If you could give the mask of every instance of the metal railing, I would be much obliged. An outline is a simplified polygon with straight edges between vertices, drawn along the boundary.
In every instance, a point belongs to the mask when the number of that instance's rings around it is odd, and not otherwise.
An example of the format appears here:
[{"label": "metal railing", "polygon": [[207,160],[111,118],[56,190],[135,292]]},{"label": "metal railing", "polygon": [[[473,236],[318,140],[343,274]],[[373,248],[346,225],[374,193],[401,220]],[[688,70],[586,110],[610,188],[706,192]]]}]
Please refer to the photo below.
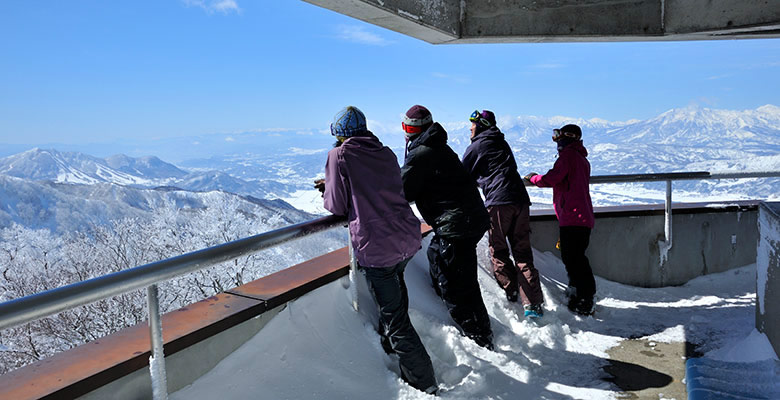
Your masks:
[{"label": "metal railing", "polygon": [[[672,248],[672,181],[690,180],[729,179],[764,178],[780,177],[780,171],[756,171],[734,172],[718,172],[699,171],[695,172],[685,172],[638,174],[610,175],[591,176],[590,184],[626,183],[649,182],[666,182],[664,240],[658,248],[665,254]],[[534,187],[536,186],[527,181],[524,185]],[[661,256],[662,260],[666,257]]]},{"label": "metal railing", "polygon": [[167,399],[167,393],[164,361],[162,332],[157,284],[223,262],[268,248],[343,224],[345,217],[327,216],[238,240],[95,278],[5,302],[0,305],[0,330],[29,322],[63,311],[135,290],[146,288],[149,312],[152,353],[150,360],[150,370],[152,374],[153,394],[155,399]]},{"label": "metal railing", "polygon": [[[165,379],[163,344],[157,284],[226,261],[341,225],[346,220],[342,217],[328,216],[242,239],[114,273],[9,301],[0,304],[0,330],[30,322],[63,311],[135,290],[147,288],[152,350],[150,361],[154,399],[167,399]],[[671,182],[675,180],[750,178],[780,177],[780,171],[754,171],[738,173],[719,173],[701,172],[654,174],[608,175],[591,177],[591,184],[606,183],[629,183],[653,181],[665,181],[667,185],[666,206],[666,221],[667,241],[671,244]],[[354,264],[354,256],[350,255],[350,263]]]}]

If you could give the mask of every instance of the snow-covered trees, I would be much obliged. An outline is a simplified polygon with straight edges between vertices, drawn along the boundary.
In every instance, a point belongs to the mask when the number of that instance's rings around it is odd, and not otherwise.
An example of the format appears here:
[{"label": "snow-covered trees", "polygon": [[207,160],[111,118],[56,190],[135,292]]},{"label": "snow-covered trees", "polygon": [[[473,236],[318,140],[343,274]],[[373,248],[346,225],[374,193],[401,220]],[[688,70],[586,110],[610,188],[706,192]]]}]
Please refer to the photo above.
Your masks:
[{"label": "snow-covered trees", "polygon": [[[279,228],[301,219],[301,213],[281,214],[279,210],[256,207],[236,196],[215,192],[205,208],[183,208],[172,202],[159,205],[148,218],[126,218],[113,221],[106,225],[93,225],[90,229],[58,236],[47,230],[34,230],[14,224],[0,230],[0,301],[6,301],[129,268],[153,262]],[[146,320],[147,316],[145,291],[136,291],[100,301],[21,326],[0,331],[0,374]],[[164,313],[340,247],[346,243],[344,232],[334,230],[233,260],[160,284],[160,304]]]}]

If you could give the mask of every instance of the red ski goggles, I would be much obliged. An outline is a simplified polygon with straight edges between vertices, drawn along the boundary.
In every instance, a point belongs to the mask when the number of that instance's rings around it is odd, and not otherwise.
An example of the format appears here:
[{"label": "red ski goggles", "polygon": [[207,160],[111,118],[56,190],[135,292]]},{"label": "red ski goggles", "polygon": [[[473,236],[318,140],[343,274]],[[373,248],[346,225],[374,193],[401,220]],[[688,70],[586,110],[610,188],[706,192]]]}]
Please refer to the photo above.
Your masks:
[{"label": "red ski goggles", "polygon": [[414,126],[408,125],[403,122],[402,123],[402,128],[404,132],[411,134],[418,134],[424,131],[422,126]]}]

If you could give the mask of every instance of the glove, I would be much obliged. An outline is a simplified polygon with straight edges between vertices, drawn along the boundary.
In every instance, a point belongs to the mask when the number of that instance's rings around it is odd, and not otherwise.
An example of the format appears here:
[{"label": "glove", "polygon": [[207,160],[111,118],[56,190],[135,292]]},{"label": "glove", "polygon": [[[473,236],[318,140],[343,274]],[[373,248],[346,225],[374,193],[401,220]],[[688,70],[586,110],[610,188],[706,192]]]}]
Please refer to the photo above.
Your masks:
[{"label": "glove", "polygon": [[522,178],[530,182],[532,177],[538,175],[537,173],[533,172],[531,172]]},{"label": "glove", "polygon": [[325,179],[318,179],[314,181],[314,188],[316,188],[318,190],[324,195],[325,187]]}]

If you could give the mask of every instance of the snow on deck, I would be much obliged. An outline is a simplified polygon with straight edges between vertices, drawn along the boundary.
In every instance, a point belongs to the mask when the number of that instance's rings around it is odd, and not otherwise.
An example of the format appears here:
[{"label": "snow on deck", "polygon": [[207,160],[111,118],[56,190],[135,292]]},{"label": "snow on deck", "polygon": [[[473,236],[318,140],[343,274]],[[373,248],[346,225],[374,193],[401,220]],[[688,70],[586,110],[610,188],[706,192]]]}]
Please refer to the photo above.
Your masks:
[{"label": "snow on deck", "polygon": [[[764,335],[754,331],[756,267],[752,265],[695,279],[683,286],[652,289],[632,287],[597,278],[598,302],[595,318],[574,317],[566,308],[563,295],[566,277],[562,263],[550,253],[534,252],[535,262],[542,275],[546,314],[539,324],[523,319],[521,305],[508,303],[490,272],[484,240],[480,245],[480,283],[495,335],[496,351],[488,351],[458,334],[443,304],[430,286],[425,251],[419,252],[409,265],[405,275],[409,291],[411,319],[431,356],[443,399],[616,399],[620,389],[605,380],[606,351],[627,338],[646,338],[661,342],[693,342],[701,352],[711,352],[722,360],[734,354],[754,359],[777,359]],[[383,353],[375,327],[375,307],[367,293],[361,289],[360,313],[352,310],[349,293],[343,280],[328,285],[292,302],[254,337],[193,384],[171,395],[170,399],[343,399],[347,398],[404,399],[433,398],[408,386],[400,379],[396,358]],[[734,346],[749,350],[735,352]]]}]

